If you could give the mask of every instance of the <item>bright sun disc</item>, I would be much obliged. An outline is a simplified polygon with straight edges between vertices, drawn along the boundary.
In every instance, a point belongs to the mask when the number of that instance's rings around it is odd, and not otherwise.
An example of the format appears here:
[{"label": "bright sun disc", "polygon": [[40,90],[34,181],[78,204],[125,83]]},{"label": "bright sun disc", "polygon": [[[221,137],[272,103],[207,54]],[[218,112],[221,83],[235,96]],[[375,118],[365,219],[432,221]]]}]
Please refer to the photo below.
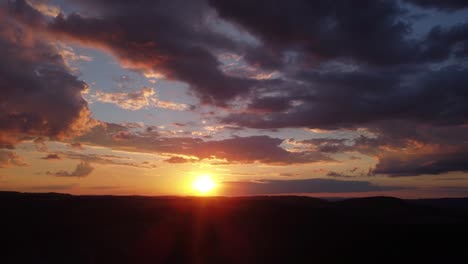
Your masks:
[{"label": "bright sun disc", "polygon": [[208,176],[199,176],[193,183],[193,188],[197,191],[205,194],[211,191],[215,188],[216,185],[214,181]]}]

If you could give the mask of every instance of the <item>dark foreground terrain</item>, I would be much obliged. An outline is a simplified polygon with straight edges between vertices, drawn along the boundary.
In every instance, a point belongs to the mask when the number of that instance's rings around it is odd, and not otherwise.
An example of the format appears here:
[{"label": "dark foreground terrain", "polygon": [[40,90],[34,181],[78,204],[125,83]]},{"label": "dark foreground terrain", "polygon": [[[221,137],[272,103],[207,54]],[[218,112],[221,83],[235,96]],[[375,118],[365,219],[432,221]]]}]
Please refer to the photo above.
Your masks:
[{"label": "dark foreground terrain", "polygon": [[81,263],[300,263],[360,263],[364,262],[383,263],[468,263],[468,232],[464,224],[468,224],[468,199],[406,200],[384,197],[345,200],[332,202],[307,197],[282,197],[210,198],[78,196],[56,194],[24,194],[9,192],[0,192],[0,263]]}]

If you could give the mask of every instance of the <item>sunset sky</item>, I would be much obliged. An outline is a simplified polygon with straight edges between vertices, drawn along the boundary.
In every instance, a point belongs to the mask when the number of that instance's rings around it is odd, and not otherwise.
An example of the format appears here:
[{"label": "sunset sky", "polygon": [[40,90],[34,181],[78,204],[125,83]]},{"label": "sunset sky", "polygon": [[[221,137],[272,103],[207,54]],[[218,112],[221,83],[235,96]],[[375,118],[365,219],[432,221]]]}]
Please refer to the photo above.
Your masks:
[{"label": "sunset sky", "polygon": [[0,0],[0,190],[28,192],[59,192],[77,194],[152,195],[197,195],[192,182],[205,175],[217,184],[210,195],[269,195],[286,194],[337,197],[388,195],[406,198],[468,196],[468,2],[461,0],[318,1],[296,0],[281,1],[221,0],[18,0],[14,1]]}]

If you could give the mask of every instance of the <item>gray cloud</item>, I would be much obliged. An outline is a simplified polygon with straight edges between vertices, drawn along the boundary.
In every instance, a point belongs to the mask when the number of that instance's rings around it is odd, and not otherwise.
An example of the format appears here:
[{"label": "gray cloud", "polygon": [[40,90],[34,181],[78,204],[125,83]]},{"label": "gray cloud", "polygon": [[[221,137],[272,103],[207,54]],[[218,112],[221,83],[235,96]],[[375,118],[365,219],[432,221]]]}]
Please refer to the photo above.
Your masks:
[{"label": "gray cloud", "polygon": [[4,168],[14,166],[27,166],[28,164],[24,161],[22,157],[17,154],[16,152],[4,150],[0,150],[0,168]]},{"label": "gray cloud", "polygon": [[468,2],[464,0],[405,0],[406,2],[410,3],[426,8],[434,8],[444,10],[452,11],[468,7]]},{"label": "gray cloud", "polygon": [[[88,129],[92,122],[86,101],[81,97],[81,93],[87,89],[86,83],[80,80],[70,72],[63,59],[55,48],[22,23],[22,19],[37,22],[39,13],[25,5],[23,1],[17,1],[14,6],[12,2],[0,5],[0,73],[0,146],[11,146],[22,140],[31,136],[38,137],[61,138],[72,137]],[[22,10],[23,18],[17,19],[10,15],[10,10]]]},{"label": "gray cloud", "polygon": [[90,163],[86,162],[80,162],[73,171],[68,171],[62,170],[55,172],[47,172],[47,174],[52,175],[59,177],[85,177],[89,175],[94,170],[94,166],[93,168]]}]

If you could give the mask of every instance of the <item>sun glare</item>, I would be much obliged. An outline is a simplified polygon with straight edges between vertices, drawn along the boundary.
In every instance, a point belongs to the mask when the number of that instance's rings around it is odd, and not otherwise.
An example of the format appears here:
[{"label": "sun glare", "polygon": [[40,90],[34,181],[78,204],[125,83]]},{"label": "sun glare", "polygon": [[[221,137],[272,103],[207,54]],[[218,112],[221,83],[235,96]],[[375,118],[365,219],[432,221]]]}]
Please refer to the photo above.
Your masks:
[{"label": "sun glare", "polygon": [[216,186],[216,184],[209,176],[205,175],[204,175],[199,177],[194,180],[192,185],[193,189],[202,194],[207,194],[211,192]]}]

